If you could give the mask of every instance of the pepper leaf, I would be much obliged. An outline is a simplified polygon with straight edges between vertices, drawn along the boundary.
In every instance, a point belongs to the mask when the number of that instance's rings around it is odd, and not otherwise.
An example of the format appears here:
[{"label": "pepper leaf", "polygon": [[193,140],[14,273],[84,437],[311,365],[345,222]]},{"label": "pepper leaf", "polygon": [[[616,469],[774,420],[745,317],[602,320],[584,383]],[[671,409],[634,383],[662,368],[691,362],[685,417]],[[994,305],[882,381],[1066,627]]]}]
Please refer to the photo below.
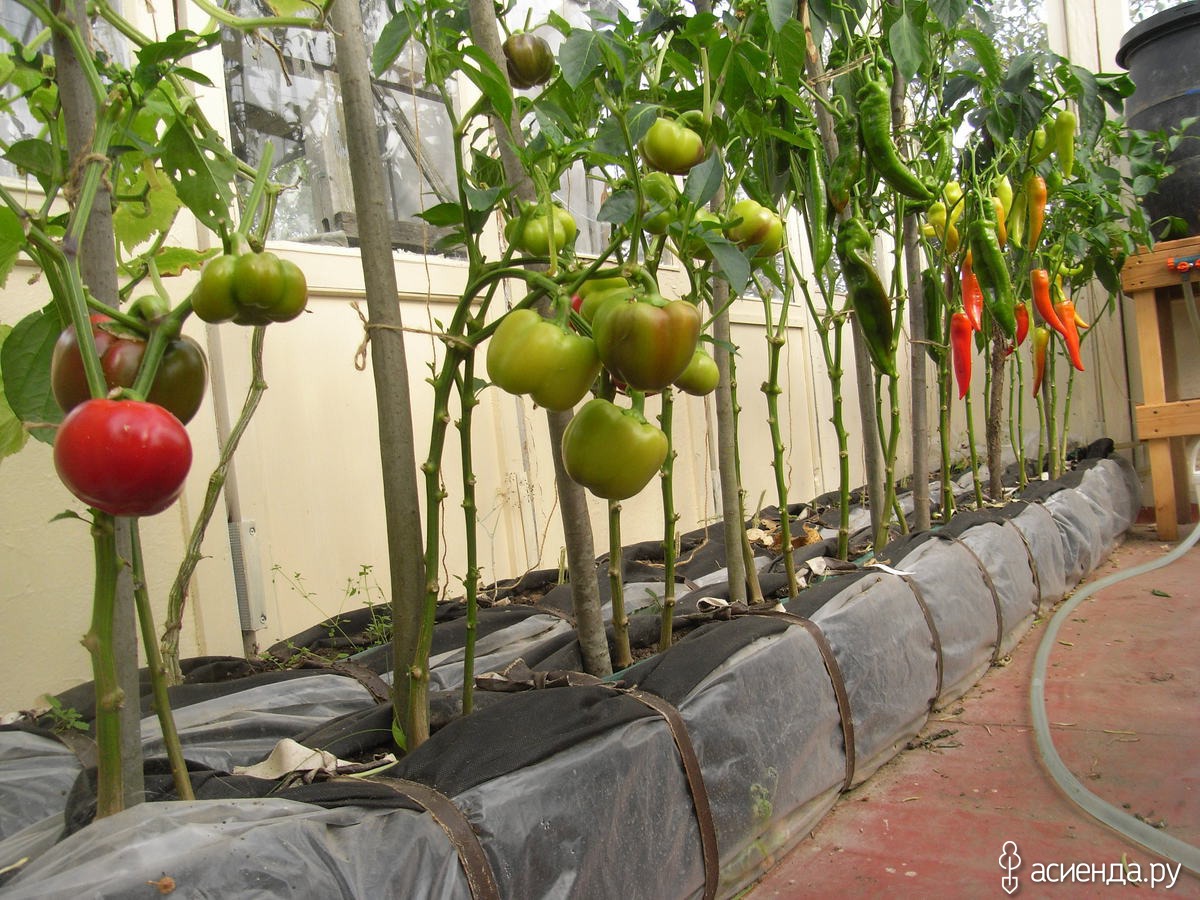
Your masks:
[{"label": "pepper leaf", "polygon": [[236,180],[236,168],[232,156],[217,134],[211,130],[197,137],[187,126],[187,119],[176,119],[164,134],[161,147],[163,171],[174,184],[178,197],[208,229],[224,234],[229,226],[229,208],[233,198],[231,186]]},{"label": "pepper leaf", "polygon": [[[0,378],[0,458],[14,454],[22,448],[27,440],[28,436],[19,419],[14,413],[8,403],[3,391],[3,382]],[[0,325],[0,353],[2,353],[4,341],[12,331],[12,326],[6,325]]]},{"label": "pepper leaf", "polygon": [[[3,381],[3,391],[8,405],[19,420],[26,423],[55,424],[62,420],[63,414],[54,398],[51,387],[50,366],[52,350],[63,327],[56,305],[52,303],[44,308],[28,315],[14,326],[0,348],[0,377]],[[35,438],[46,443],[54,443],[55,428],[37,427],[30,430]]]},{"label": "pepper leaf", "polygon": [[602,62],[600,42],[602,38],[599,33],[585,29],[576,29],[566,38],[559,51],[559,63],[565,80],[573,88],[578,88]]},{"label": "pepper leaf", "polygon": [[0,287],[5,284],[8,276],[16,262],[19,252],[24,243],[25,236],[21,223],[16,214],[8,208],[0,208]]},{"label": "pepper leaf", "polygon": [[376,76],[383,74],[397,59],[411,36],[411,29],[406,11],[402,9],[383,27],[372,53],[372,68]]}]

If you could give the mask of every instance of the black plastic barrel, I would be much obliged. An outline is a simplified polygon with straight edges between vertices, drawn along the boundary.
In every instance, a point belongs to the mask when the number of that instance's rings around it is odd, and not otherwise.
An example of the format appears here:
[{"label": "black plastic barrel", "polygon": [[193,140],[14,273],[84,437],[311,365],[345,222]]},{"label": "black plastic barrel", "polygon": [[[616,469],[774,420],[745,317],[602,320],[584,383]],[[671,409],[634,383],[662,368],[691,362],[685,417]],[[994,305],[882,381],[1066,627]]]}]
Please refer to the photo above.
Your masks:
[{"label": "black plastic barrel", "polygon": [[[1200,117],[1200,1],[1181,3],[1142,21],[1123,36],[1116,58],[1117,63],[1128,70],[1136,90],[1126,102],[1126,118],[1131,127],[1147,131],[1174,130],[1185,118]],[[1174,233],[1171,237],[1200,236],[1200,125],[1200,121],[1188,128],[1189,139],[1182,141],[1169,160],[1176,170],[1161,183],[1154,194],[1144,199],[1144,208],[1152,219],[1174,216],[1184,220],[1188,226],[1186,235]]]}]

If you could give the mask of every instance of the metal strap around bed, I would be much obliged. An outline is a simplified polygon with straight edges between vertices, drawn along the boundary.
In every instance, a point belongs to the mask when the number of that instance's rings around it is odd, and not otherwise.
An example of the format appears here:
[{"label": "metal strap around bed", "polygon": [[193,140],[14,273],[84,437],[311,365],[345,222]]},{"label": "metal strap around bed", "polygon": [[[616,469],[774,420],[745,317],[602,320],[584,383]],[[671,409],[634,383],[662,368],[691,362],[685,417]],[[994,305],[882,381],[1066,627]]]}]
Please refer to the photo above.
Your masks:
[{"label": "metal strap around bed", "polygon": [[832,686],[839,713],[845,749],[845,766],[842,790],[847,792],[853,784],[856,767],[856,757],[854,729],[848,693],[845,682],[835,655],[827,638],[817,624],[809,619],[783,611],[770,609],[766,610],[752,610],[749,614],[781,619],[804,628],[813,639],[820,654]]},{"label": "metal strap around bed", "polygon": [[953,541],[969,554],[976,565],[991,595],[995,611],[997,630],[991,660],[992,665],[998,663],[1000,659],[1000,652],[1004,635],[1003,615],[1001,602],[994,582],[979,556],[964,542],[958,537],[947,538]]},{"label": "metal strap around bed", "polygon": [[943,649],[938,630],[927,603],[919,586],[911,575],[901,574],[900,577],[911,590],[925,620],[930,633],[936,660],[936,689],[929,703],[930,711],[934,708],[942,692],[944,673]]},{"label": "metal strap around bed", "polygon": [[1012,528],[1020,538],[1027,554],[1027,558],[1037,596],[1034,610],[1040,610],[1042,603],[1042,592],[1039,572],[1035,556],[1028,539],[1023,531],[1010,519],[1005,519],[1005,524]]},{"label": "metal strap around bed", "polygon": [[699,761],[683,720],[676,708],[666,700],[656,695],[631,688],[620,688],[621,693],[628,695],[652,709],[665,720],[681,759],[687,783],[692,799],[701,841],[701,847],[704,870],[703,900],[714,900],[717,894],[720,872],[719,853],[715,825]]},{"label": "metal strap around bed", "polygon": [[472,825],[462,812],[447,796],[424,784],[404,779],[388,778],[385,783],[394,790],[412,801],[425,810],[443,830],[455,848],[469,887],[473,900],[500,900],[501,896],[491,865]]}]

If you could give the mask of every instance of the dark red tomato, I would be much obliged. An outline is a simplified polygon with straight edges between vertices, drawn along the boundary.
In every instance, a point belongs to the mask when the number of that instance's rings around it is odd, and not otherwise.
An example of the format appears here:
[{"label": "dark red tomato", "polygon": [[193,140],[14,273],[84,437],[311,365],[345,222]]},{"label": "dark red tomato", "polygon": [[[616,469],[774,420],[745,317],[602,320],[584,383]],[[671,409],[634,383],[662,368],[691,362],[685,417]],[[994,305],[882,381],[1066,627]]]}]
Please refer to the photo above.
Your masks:
[{"label": "dark red tomato", "polygon": [[55,467],[65,486],[84,503],[116,516],[147,516],[162,512],[176,500],[182,491],[192,460],[192,450],[186,430],[177,418],[160,406],[145,402],[126,400],[90,399],[74,408],[59,427],[54,446]]},{"label": "dark red tomato", "polygon": [[[204,397],[207,375],[207,363],[199,344],[190,337],[182,336],[168,342],[147,400],[166,408],[185,424],[195,415]],[[108,388],[132,387],[147,346],[143,340],[108,330],[104,324],[113,321],[102,314],[91,315],[94,338]],[[65,413],[91,397],[74,328],[70,325],[60,336],[52,353],[51,382],[55,399]]]}]

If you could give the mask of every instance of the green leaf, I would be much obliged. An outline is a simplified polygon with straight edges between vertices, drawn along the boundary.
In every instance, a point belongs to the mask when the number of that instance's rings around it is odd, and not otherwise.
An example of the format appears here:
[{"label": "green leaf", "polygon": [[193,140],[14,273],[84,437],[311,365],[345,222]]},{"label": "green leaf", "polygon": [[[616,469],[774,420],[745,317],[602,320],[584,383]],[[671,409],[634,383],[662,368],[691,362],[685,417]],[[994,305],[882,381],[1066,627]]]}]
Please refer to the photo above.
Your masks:
[{"label": "green leaf", "polygon": [[929,8],[946,30],[951,30],[963,18],[970,6],[970,0],[929,0]]},{"label": "green leaf", "polygon": [[62,181],[63,164],[62,157],[55,153],[53,146],[46,140],[30,138],[14,142],[4,155],[5,159],[15,167],[34,176],[43,190],[49,193],[55,183]]},{"label": "green leaf", "polygon": [[565,81],[573,88],[578,88],[602,62],[601,37],[599,33],[585,29],[577,29],[572,32],[563,43],[559,50],[558,59]]},{"label": "green leaf", "polygon": [[632,219],[636,208],[636,196],[632,190],[625,189],[616,191],[607,198],[598,212],[597,217],[598,221],[607,222],[618,225],[624,224]]},{"label": "green leaf", "polygon": [[781,33],[788,21],[795,21],[794,17],[796,8],[796,4],[791,0],[767,0],[768,15],[772,26],[777,33]]},{"label": "green leaf", "polygon": [[902,76],[910,81],[922,68],[927,57],[928,49],[921,29],[910,16],[906,6],[905,10],[889,30],[888,39],[892,56]]},{"label": "green leaf", "polygon": [[789,17],[780,30],[780,38],[775,44],[776,55],[780,71],[780,81],[784,84],[799,84],[805,72],[806,38],[803,26],[794,17]]},{"label": "green leaf", "polygon": [[4,285],[16,262],[20,251],[24,244],[25,238],[23,227],[16,213],[6,207],[0,207],[0,286]]},{"label": "green leaf", "polygon": [[[53,396],[50,379],[50,363],[54,345],[63,328],[56,305],[52,304],[27,316],[14,326],[0,349],[0,376],[3,380],[3,391],[12,412],[24,423],[58,423],[64,416]],[[31,429],[33,436],[46,443],[53,443],[55,429],[40,427]]]},{"label": "green leaf", "polygon": [[465,191],[469,209],[475,212],[489,213],[495,208],[498,198],[504,193],[504,189],[500,187],[492,187],[485,189],[480,189],[468,184]]},{"label": "green leaf", "polygon": [[401,9],[383,28],[372,51],[372,68],[376,76],[383,74],[398,58],[411,36],[411,29],[406,11]]},{"label": "green leaf", "polygon": [[140,201],[126,201],[119,204],[113,215],[113,226],[119,245],[128,252],[152,237],[169,230],[182,204],[174,186],[161,170],[147,163],[143,168],[145,181],[139,187],[145,187],[144,199]]},{"label": "green leaf", "polygon": [[1167,592],[1160,589],[1152,589],[1150,593],[1154,596],[1158,597],[1167,598],[1171,597],[1171,594]]},{"label": "green leaf", "polygon": [[308,14],[315,19],[316,9],[312,0],[267,0],[267,4],[275,15],[291,17]]},{"label": "green leaf", "polygon": [[718,154],[711,154],[708,158],[690,170],[684,184],[683,194],[690,201],[697,206],[705,205],[714,197],[723,180],[724,172]]},{"label": "green leaf", "polygon": [[190,132],[185,120],[176,120],[164,134],[161,147],[163,171],[174,184],[174,189],[180,199],[204,226],[217,233],[227,232],[229,224],[229,209],[233,199],[232,188],[236,175],[236,165],[231,154],[214,131],[199,136]]},{"label": "green leaf", "polygon": [[[0,458],[14,454],[22,449],[29,436],[22,426],[20,419],[15,415],[6,399],[3,389],[3,380],[0,378]],[[12,326],[6,325],[0,325],[0,355],[2,355],[4,342],[12,330]]]},{"label": "green leaf", "polygon": [[710,250],[716,263],[734,294],[740,294],[749,282],[751,271],[750,265],[743,253],[716,231],[703,232],[703,240]]},{"label": "green leaf", "polygon": [[478,68],[467,65],[462,66],[461,70],[475,85],[489,101],[495,113],[502,121],[507,122],[512,120],[514,101],[507,79],[489,56],[479,47],[472,45],[465,48],[464,55],[475,62]]},{"label": "green leaf", "polygon": [[977,29],[962,29],[957,34],[959,39],[971,47],[976,60],[989,80],[997,83],[1002,77],[1002,70],[1000,58],[994,43],[987,36]]},{"label": "green leaf", "polygon": [[458,203],[444,202],[417,213],[417,217],[436,227],[446,227],[462,224],[462,208]]}]

